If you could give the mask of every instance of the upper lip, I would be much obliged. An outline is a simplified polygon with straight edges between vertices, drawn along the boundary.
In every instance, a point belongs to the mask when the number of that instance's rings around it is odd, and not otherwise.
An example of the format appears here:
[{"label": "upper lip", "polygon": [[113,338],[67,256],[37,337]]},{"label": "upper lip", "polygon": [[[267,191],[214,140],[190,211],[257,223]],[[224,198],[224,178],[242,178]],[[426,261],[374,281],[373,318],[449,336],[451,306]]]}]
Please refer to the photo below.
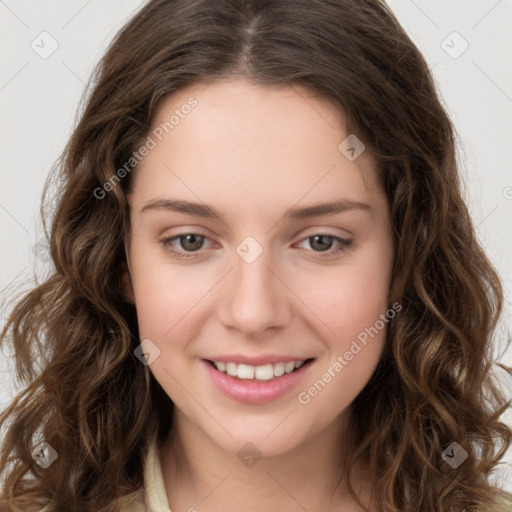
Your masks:
[{"label": "upper lip", "polygon": [[281,355],[273,354],[257,356],[251,356],[239,354],[234,354],[230,355],[222,355],[205,358],[207,360],[215,362],[233,362],[239,364],[245,364],[253,366],[260,366],[268,364],[274,364],[279,362],[304,361],[314,358],[309,357],[295,356]]}]

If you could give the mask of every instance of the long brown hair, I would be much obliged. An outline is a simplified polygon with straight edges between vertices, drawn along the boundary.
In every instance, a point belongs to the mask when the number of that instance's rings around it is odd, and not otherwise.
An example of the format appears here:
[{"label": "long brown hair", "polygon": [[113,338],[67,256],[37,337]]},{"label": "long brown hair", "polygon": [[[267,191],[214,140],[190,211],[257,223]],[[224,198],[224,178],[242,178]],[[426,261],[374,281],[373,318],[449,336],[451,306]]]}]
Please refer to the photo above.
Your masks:
[{"label": "long brown hair", "polygon": [[[385,350],[376,372],[352,405],[351,427],[356,440],[350,462],[369,455],[375,503],[379,512],[485,510],[507,494],[487,478],[511,443],[512,430],[499,419],[508,404],[494,376],[492,343],[504,301],[499,278],[479,244],[461,192],[456,156],[454,128],[441,104],[427,63],[385,3],[377,0],[150,0],[118,33],[94,73],[79,122],[56,167],[59,190],[49,232],[52,275],[17,301],[2,333],[2,342],[13,346],[18,380],[27,384],[0,416],[0,427],[5,429],[0,455],[0,472],[5,480],[3,490],[7,510],[26,510],[115,512],[117,499],[142,487],[143,461],[152,432],[163,438],[171,426],[173,405],[146,367],[133,355],[139,341],[135,307],[124,298],[122,286],[129,232],[129,213],[126,196],[135,168],[101,195],[97,193],[130,159],[147,132],[162,100],[182,87],[223,77],[243,76],[260,85],[299,84],[339,105],[347,116],[349,133],[356,133],[380,163],[379,176],[391,206],[396,255],[389,300],[403,306],[389,326]],[[31,456],[37,434],[59,453],[51,467],[43,470]],[[444,461],[441,454],[456,441],[469,455],[456,470]],[[48,196],[50,179],[46,184],[43,202]]]}]

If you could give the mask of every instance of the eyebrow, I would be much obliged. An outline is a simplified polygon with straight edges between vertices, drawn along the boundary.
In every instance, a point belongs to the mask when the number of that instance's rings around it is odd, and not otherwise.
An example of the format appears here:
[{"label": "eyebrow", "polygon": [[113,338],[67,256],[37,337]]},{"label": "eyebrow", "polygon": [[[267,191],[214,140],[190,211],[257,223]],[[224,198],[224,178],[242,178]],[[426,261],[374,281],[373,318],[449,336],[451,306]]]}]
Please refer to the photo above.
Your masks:
[{"label": "eyebrow", "polygon": [[[325,215],[334,215],[349,210],[356,210],[371,211],[370,204],[343,198],[331,202],[312,205],[300,208],[294,208],[289,210],[284,216],[285,219],[296,220]],[[216,219],[224,221],[223,215],[213,207],[203,203],[199,203],[182,200],[166,199],[154,199],[147,202],[141,210],[141,212],[160,210],[178,212],[197,216],[210,219]]]}]

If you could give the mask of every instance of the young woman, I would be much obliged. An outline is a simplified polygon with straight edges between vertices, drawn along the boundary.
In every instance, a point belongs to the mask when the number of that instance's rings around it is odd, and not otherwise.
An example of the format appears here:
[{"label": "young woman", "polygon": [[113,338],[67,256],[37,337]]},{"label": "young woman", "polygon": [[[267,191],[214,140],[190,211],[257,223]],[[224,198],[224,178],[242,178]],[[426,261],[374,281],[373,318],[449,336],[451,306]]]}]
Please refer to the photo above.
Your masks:
[{"label": "young woman", "polygon": [[2,510],[51,511],[306,511],[441,512],[510,510],[509,495],[488,480],[512,440],[512,430],[499,419],[508,404],[494,378],[491,342],[503,302],[500,281],[478,242],[460,190],[452,123],[441,106],[426,62],[384,2],[377,0],[254,1],[232,0],[152,0],[117,35],[100,64],[80,120],[61,160],[61,188],[50,231],[53,275],[16,303],[1,338],[15,350],[18,375],[28,384],[0,417],[5,433],[0,454],[0,473],[4,474]]}]

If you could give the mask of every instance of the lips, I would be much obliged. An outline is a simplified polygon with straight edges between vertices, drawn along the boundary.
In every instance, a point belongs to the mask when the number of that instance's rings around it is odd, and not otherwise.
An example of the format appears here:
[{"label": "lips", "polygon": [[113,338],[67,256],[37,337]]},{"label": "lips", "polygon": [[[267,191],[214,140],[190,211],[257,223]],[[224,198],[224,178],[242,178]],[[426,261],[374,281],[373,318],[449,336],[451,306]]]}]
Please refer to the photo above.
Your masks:
[{"label": "lips", "polygon": [[[243,368],[244,363],[237,363],[237,376],[231,376],[224,372],[217,369],[213,361],[204,359],[201,362],[211,381],[224,395],[236,401],[251,404],[259,404],[277,399],[292,390],[303,378],[314,362],[314,358],[309,358],[302,360],[300,358],[296,360],[305,362],[297,368],[295,368],[289,373],[285,373],[281,376],[274,376],[270,379],[258,379],[252,378],[246,379],[238,377],[238,371],[242,365],[242,373],[248,370]],[[226,365],[226,370],[228,362],[235,363],[235,361],[224,361]],[[218,365],[219,360],[215,357],[215,361]],[[284,361],[277,361],[278,364]]]}]

